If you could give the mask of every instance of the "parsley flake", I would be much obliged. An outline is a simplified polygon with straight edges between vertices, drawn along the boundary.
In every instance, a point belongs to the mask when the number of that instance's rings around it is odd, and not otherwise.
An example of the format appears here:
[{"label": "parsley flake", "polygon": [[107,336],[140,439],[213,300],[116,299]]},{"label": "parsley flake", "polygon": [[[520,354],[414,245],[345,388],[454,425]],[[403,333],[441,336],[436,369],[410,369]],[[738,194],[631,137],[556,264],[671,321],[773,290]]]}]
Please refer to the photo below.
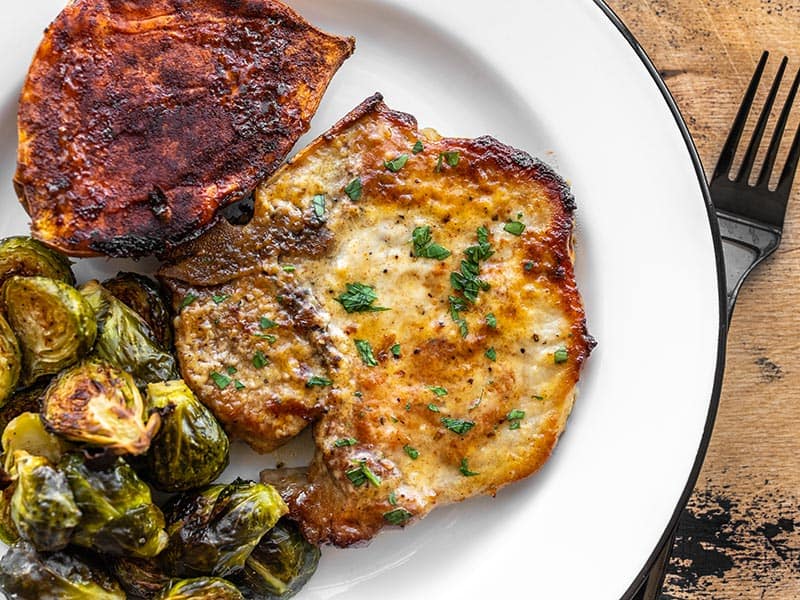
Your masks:
[{"label": "parsley flake", "polygon": [[345,447],[354,446],[359,442],[354,438],[342,438],[334,441],[334,446],[338,448]]},{"label": "parsley flake", "polygon": [[235,380],[234,382],[234,386],[237,391],[241,391],[247,387],[239,380]]},{"label": "parsley flake", "polygon": [[447,417],[443,417],[440,422],[448,429],[453,432],[463,436],[471,430],[475,426],[475,422],[469,420]]},{"label": "parsley flake", "polygon": [[516,430],[520,428],[520,422],[525,416],[525,411],[518,409],[514,409],[507,414],[506,417],[509,422],[509,430]]},{"label": "parsley flake", "polygon": [[381,483],[381,479],[368,467],[365,460],[360,460],[356,468],[346,471],[345,474],[355,487],[359,487],[368,481],[376,487],[379,487]]},{"label": "parsley flake", "polygon": [[231,296],[224,294],[221,294],[217,295],[213,295],[212,298],[213,302],[218,305],[226,301]]},{"label": "parsley flake", "polygon": [[429,390],[434,393],[437,397],[442,397],[448,395],[448,391],[446,388],[439,386],[429,386]]},{"label": "parsley flake", "polygon": [[277,340],[277,336],[272,334],[262,334],[258,333],[253,335],[257,338],[266,340],[270,345],[274,344]]},{"label": "parsley flake", "polygon": [[311,376],[306,383],[306,387],[315,387],[313,386],[322,387],[331,386],[333,382],[329,379],[324,377],[316,376]]},{"label": "parsley flake", "polygon": [[269,329],[277,327],[278,325],[276,322],[266,317],[262,317],[259,322],[260,328],[263,329]]},{"label": "parsley flake", "polygon": [[269,362],[267,358],[262,351],[258,350],[253,356],[252,361],[253,366],[257,369],[261,369],[265,367]]},{"label": "parsley flake", "polygon": [[385,168],[394,173],[399,172],[407,163],[409,158],[407,154],[403,154],[390,161],[385,161],[384,164]]},{"label": "parsley flake", "polygon": [[440,412],[440,408],[435,404],[434,403],[430,403],[427,407],[431,412],[439,413]]},{"label": "parsley flake", "polygon": [[378,363],[375,358],[373,352],[370,342],[366,340],[356,339],[354,342],[362,362],[367,366],[372,367],[378,366]]},{"label": "parsley flake", "polygon": [[296,267],[293,265],[283,265],[282,268],[283,271],[288,273],[292,273],[296,271]]},{"label": "parsley flake", "polygon": [[413,460],[416,460],[419,456],[419,451],[409,445],[405,445],[404,444],[403,449],[408,456]]},{"label": "parsley flake", "polygon": [[431,230],[429,226],[416,227],[413,231],[412,236],[413,248],[412,252],[413,256],[423,258],[429,258],[439,260],[444,260],[450,256],[451,252],[442,246],[432,242],[431,234]]},{"label": "parsley flake", "polygon": [[359,200],[362,196],[363,186],[362,182],[360,178],[355,178],[349,183],[347,185],[344,189],[345,194],[349,197],[351,201],[355,202]]},{"label": "parsley flake", "polygon": [[388,497],[389,504],[393,506],[397,506],[398,505],[395,491],[391,491]]},{"label": "parsley flake", "polygon": [[397,526],[404,524],[413,517],[412,513],[401,507],[399,507],[383,514],[383,517],[389,524]]},{"label": "parsley flake", "polygon": [[227,388],[231,384],[231,379],[225,375],[219,373],[215,371],[210,372],[210,377],[216,385],[220,390]]},{"label": "parsley flake", "polygon": [[497,321],[496,316],[492,313],[488,313],[485,318],[485,320],[488,326],[492,328],[497,328]]},{"label": "parsley flake", "polygon": [[368,285],[356,282],[346,284],[346,291],[339,296],[335,300],[341,304],[347,313],[360,312],[374,312],[391,310],[385,307],[373,306],[378,297],[373,287]]},{"label": "parsley flake", "polygon": [[451,167],[455,167],[459,164],[460,160],[460,152],[456,151],[447,151],[439,154],[437,161],[436,172],[442,172],[443,163],[447,164]]},{"label": "parsley flake", "polygon": [[468,458],[462,458],[460,463],[459,472],[466,477],[476,476],[480,474],[478,472],[474,472],[469,469],[468,462]]},{"label": "parsley flake", "polygon": [[555,364],[559,364],[567,362],[568,358],[568,352],[567,348],[563,346],[559,348],[554,352],[554,360]]},{"label": "parsley flake", "polygon": [[185,296],[180,305],[180,310],[184,309],[193,303],[198,299],[197,295],[190,293]]},{"label": "parsley flake", "polygon": [[324,195],[319,194],[312,197],[312,205],[315,216],[319,219],[324,219],[326,211],[326,199]]},{"label": "parsley flake", "polygon": [[492,361],[492,362],[496,362],[497,356],[496,351],[494,347],[489,347],[485,352],[485,357]]},{"label": "parsley flake", "polygon": [[419,140],[417,140],[414,145],[412,149],[412,153],[416,155],[424,151],[424,147],[423,143]]},{"label": "parsley flake", "polygon": [[401,356],[401,347],[399,343],[395,343],[395,344],[391,346],[390,350],[392,354],[395,358],[400,358]]},{"label": "parsley flake", "polygon": [[504,225],[503,229],[507,232],[511,234],[516,236],[520,236],[524,231],[526,227],[524,224],[518,221],[509,221]]},{"label": "parsley flake", "polygon": [[234,375],[237,371],[237,369],[235,367],[231,366],[227,366],[226,369],[225,369],[228,375]]}]

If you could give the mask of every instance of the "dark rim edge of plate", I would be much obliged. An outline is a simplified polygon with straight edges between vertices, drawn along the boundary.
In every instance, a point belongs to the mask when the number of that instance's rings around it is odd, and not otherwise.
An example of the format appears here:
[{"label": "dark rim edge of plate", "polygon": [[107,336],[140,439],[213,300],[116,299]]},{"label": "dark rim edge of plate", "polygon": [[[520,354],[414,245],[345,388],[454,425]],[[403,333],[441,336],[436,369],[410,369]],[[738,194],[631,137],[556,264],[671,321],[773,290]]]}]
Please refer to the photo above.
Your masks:
[{"label": "dark rim edge of plate", "polygon": [[682,114],[661,75],[648,55],[633,34],[604,0],[594,0],[595,4],[602,10],[634,50],[646,68],[659,89],[674,118],[683,138],[692,161],[705,203],[712,235],[716,260],[719,303],[719,326],[716,370],[709,408],[703,433],[693,467],[691,471],[678,504],[669,522],[656,547],[648,558],[641,571],[623,595],[621,600],[632,600],[647,582],[649,576],[665,545],[672,542],[674,533],[681,515],[687,504],[699,476],[710,441],[720,399],[725,363],[725,355],[728,325],[725,270],[720,233],[705,174],[698,152]]}]

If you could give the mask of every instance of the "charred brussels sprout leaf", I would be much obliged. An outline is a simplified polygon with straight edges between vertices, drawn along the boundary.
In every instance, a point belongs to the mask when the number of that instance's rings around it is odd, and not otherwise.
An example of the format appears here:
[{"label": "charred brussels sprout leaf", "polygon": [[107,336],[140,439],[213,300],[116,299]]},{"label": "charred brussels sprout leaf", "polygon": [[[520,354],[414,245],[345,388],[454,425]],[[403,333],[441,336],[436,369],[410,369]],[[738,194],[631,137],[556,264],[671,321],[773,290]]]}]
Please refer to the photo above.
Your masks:
[{"label": "charred brussels sprout leaf", "polygon": [[5,318],[0,313],[0,406],[4,405],[12,395],[19,381],[22,363],[22,356],[20,348],[15,335]]},{"label": "charred brussels sprout leaf", "polygon": [[8,545],[12,544],[19,539],[19,533],[11,517],[11,502],[16,486],[16,482],[12,482],[11,484],[0,492],[0,541]]},{"label": "charred brussels sprout leaf", "polygon": [[103,361],[91,359],[63,372],[49,387],[43,401],[43,418],[48,428],[70,440],[104,448],[113,453],[138,455],[145,453],[160,424],[160,417],[156,412],[147,417],[143,399],[131,376],[125,372]]},{"label": "charred brussels sprout leaf", "polygon": [[159,595],[157,600],[244,600],[242,595],[233,584],[221,578],[209,577],[179,580]]},{"label": "charred brussels sprout leaf", "polygon": [[160,568],[153,559],[138,559],[126,557],[112,557],[110,570],[130,599],[152,599],[169,585],[170,579]]},{"label": "charred brussels sprout leaf", "polygon": [[0,588],[11,598],[19,600],[125,600],[125,595],[117,584],[93,559],[78,552],[68,550],[56,553],[40,554],[29,544],[20,542],[10,547],[0,561]]},{"label": "charred brussels sprout leaf", "polygon": [[200,492],[185,494],[177,498],[166,511],[168,524],[169,544],[161,556],[166,571],[173,576],[186,577],[206,575],[225,576],[242,568],[251,552],[263,536],[288,510],[285,504],[275,489],[268,485],[236,480],[233,484],[211,486]]},{"label": "charred brussels sprout leaf", "polygon": [[22,538],[32,543],[40,551],[54,551],[62,549],[69,543],[72,532],[80,521],[81,513],[76,504],[64,474],[53,467],[45,457],[33,456],[24,451],[15,451],[16,488],[11,500],[11,518]]},{"label": "charred brussels sprout leaf", "polygon": [[21,414],[27,412],[38,413],[41,411],[42,401],[48,382],[45,379],[34,386],[15,392],[13,396],[0,409],[0,430],[5,430],[6,426],[14,419]]},{"label": "charred brussels sprout leaf", "polygon": [[229,441],[223,429],[208,409],[198,401],[182,380],[164,383],[150,384],[147,390],[149,408],[163,411],[161,427],[147,455],[148,466],[147,479],[158,489],[169,492],[183,491],[206,486],[215,480],[229,463]]},{"label": "charred brussels sprout leaf", "polygon": [[3,289],[3,299],[9,323],[19,342],[22,352],[22,385],[29,385],[41,376],[54,374],[75,363],[91,349],[96,337],[97,329],[93,308],[82,298],[79,292],[65,283],[44,277],[20,277],[14,276],[7,281]]},{"label": "charred brussels sprout leaf", "polygon": [[73,535],[73,543],[109,554],[146,558],[153,557],[162,551],[167,541],[162,511],[152,502],[150,490],[138,477],[134,471],[123,459],[119,458],[108,468],[95,470],[88,467],[82,455],[70,454],[65,456],[60,465],[66,476],[78,507],[83,515]]},{"label": "charred brussels sprout leaf", "polygon": [[42,276],[63,282],[69,285],[75,285],[75,278],[70,266],[70,261],[63,255],[49,248],[40,242],[24,235],[3,239],[0,243],[0,285],[9,278],[15,275],[30,277],[35,276]]},{"label": "charred brussels sprout leaf", "polygon": [[4,457],[4,469],[13,475],[15,466],[15,451],[24,451],[35,456],[42,456],[54,464],[58,462],[63,454],[68,448],[68,444],[55,435],[46,430],[39,414],[27,412],[18,416],[7,425],[2,435],[2,445]]},{"label": "charred brussels sprout leaf", "polygon": [[161,346],[155,335],[141,317],[107,291],[97,281],[89,281],[81,289],[81,293],[88,303],[95,311],[98,327],[97,340],[94,347],[94,354],[131,374],[139,387],[143,388],[146,384],[177,379],[177,367],[174,357]]},{"label": "charred brussels sprout leaf", "polygon": [[319,548],[307,542],[293,522],[282,518],[272,530],[264,536],[245,562],[245,568],[230,577],[240,590],[245,598],[249,600],[276,599],[284,600],[295,595],[310,578],[316,570],[320,557]]},{"label": "charred brussels sprout leaf", "polygon": [[147,324],[156,337],[162,347],[168,349],[172,347],[173,338],[171,318],[158,285],[150,279],[142,275],[124,272],[111,279],[104,281],[102,285],[107,290],[116,298],[138,314]]}]

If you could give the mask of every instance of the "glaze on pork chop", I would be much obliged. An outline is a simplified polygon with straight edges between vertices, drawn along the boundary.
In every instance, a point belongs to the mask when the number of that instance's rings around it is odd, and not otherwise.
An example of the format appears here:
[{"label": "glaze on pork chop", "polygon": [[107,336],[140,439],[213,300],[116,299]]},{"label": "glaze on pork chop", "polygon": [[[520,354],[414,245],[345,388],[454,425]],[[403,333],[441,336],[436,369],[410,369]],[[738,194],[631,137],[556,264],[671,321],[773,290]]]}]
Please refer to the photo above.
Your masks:
[{"label": "glaze on pork chop", "polygon": [[[581,368],[592,347],[570,259],[574,200],[563,180],[544,164],[487,136],[473,140],[442,138],[428,130],[421,132],[412,116],[389,110],[378,95],[370,98],[257,189],[254,219],[242,228],[223,223],[183,250],[183,256],[161,273],[184,307],[176,321],[177,348],[184,378],[235,435],[262,449],[272,446],[313,418],[316,453],[305,479],[282,482],[280,473],[264,473],[265,478],[277,483],[309,540],[345,546],[370,538],[385,525],[403,525],[428,513],[434,506],[489,492],[537,471],[551,453],[572,407]],[[221,386],[214,380],[227,369],[232,383]]]},{"label": "glaze on pork chop", "polygon": [[278,168],[298,138],[305,133],[332,76],[353,50],[354,40],[324,34],[278,0],[71,0],[47,30],[31,66],[21,95],[18,118],[19,144],[15,189],[31,219],[34,237],[70,255],[138,256],[160,252],[198,235],[214,221],[218,208],[237,199]]}]

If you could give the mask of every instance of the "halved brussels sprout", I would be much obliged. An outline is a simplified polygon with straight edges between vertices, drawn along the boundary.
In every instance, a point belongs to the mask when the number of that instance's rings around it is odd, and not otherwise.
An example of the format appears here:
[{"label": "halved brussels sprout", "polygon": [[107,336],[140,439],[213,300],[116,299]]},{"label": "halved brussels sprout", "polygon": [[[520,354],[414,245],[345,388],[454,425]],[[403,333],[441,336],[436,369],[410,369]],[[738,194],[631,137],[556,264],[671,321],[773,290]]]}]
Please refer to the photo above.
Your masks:
[{"label": "halved brussels sprout", "polygon": [[206,577],[191,579],[186,579],[175,582],[170,588],[165,590],[158,596],[158,600],[244,600],[242,595],[232,583],[220,578]]},{"label": "halved brussels sprout", "polygon": [[25,412],[39,413],[41,411],[42,401],[46,389],[49,383],[47,380],[43,380],[31,387],[16,391],[6,403],[6,404],[0,407],[0,431],[5,430],[6,426],[16,417]]},{"label": "halved brussels sprout", "polygon": [[15,461],[14,452],[23,450],[35,456],[42,456],[54,464],[58,462],[64,452],[68,449],[69,445],[59,437],[47,431],[38,413],[25,412],[14,419],[5,427],[2,436],[2,446],[4,458],[4,469],[13,476]]},{"label": "halved brussels sprout", "polygon": [[181,577],[211,575],[223,577],[243,567],[247,558],[263,536],[289,510],[276,490],[268,485],[238,480],[229,485],[213,485],[200,492],[184,494],[175,499],[165,511],[167,516],[169,543],[160,558],[168,574]]},{"label": "halved brussels sprout", "polygon": [[40,242],[26,236],[16,236],[0,240],[0,285],[10,277],[16,275],[29,277],[34,276],[42,276],[65,282],[69,285],[75,285],[75,278],[70,266],[70,261],[63,255],[56,251],[52,250]]},{"label": "halved brussels sprout", "polygon": [[63,549],[69,543],[72,532],[81,519],[81,512],[76,504],[70,487],[64,474],[53,467],[45,457],[31,455],[24,451],[19,450],[14,452],[16,487],[11,500],[11,518],[16,526],[21,538],[32,543],[39,551],[55,551]]},{"label": "halved brussels sprout", "polygon": [[184,491],[205,486],[214,481],[227,466],[229,458],[229,440],[223,429],[210,411],[196,399],[193,393],[181,379],[172,382],[149,384],[147,390],[148,407],[162,412],[162,423],[159,432],[153,441],[147,455],[148,467],[146,478],[157,489],[168,492]]},{"label": "halved brussels sprout", "polygon": [[16,336],[5,318],[0,313],[0,406],[4,405],[12,395],[19,381],[22,363],[22,354]]},{"label": "halved brussels sprout", "polygon": [[125,557],[112,557],[110,570],[128,596],[129,600],[137,599],[151,600],[160,592],[169,586],[171,579],[160,568],[154,559],[140,559]]},{"label": "halved brussels sprout", "polygon": [[78,291],[65,283],[44,277],[21,277],[15,276],[7,280],[3,289],[3,299],[9,323],[19,342],[22,352],[22,386],[30,385],[41,376],[54,374],[75,363],[91,349],[96,337],[97,329],[94,312]]},{"label": "halved brussels sprout", "polygon": [[94,354],[131,374],[140,388],[149,383],[178,379],[177,367],[174,357],[160,346],[154,334],[142,318],[106,290],[96,281],[90,281],[81,287],[80,293],[95,310],[98,326],[97,340],[94,347]]},{"label": "halved brussels sprout", "polygon": [[65,371],[55,379],[46,392],[43,404],[43,419],[49,429],[70,440],[104,448],[113,453],[138,455],[146,452],[160,424],[160,417],[156,412],[147,417],[143,399],[131,376],[124,371],[98,359],[90,359]]},{"label": "halved brussels sprout", "polygon": [[319,548],[307,542],[294,522],[283,518],[264,536],[246,560],[244,569],[230,576],[230,580],[234,582],[247,600],[278,599],[283,600],[294,596],[307,582],[317,569],[321,553]]},{"label": "halved brussels sprout", "polygon": [[94,470],[87,465],[82,455],[69,453],[62,459],[60,466],[66,476],[78,507],[83,515],[73,535],[73,543],[110,554],[143,558],[150,558],[160,553],[166,545],[167,535],[164,529],[165,522],[161,511],[152,501],[150,490],[123,459],[119,458],[108,468]]},{"label": "halved brussels sprout", "polygon": [[0,587],[8,597],[18,600],[125,600],[125,595],[115,581],[105,573],[95,560],[76,551],[68,550],[56,553],[39,554],[31,544],[19,542],[11,546],[0,561]]},{"label": "halved brussels sprout", "polygon": [[104,281],[102,285],[107,290],[115,297],[134,311],[146,322],[162,347],[168,349],[172,347],[173,338],[171,318],[164,299],[157,283],[147,277],[136,273],[120,272],[116,277]]}]

